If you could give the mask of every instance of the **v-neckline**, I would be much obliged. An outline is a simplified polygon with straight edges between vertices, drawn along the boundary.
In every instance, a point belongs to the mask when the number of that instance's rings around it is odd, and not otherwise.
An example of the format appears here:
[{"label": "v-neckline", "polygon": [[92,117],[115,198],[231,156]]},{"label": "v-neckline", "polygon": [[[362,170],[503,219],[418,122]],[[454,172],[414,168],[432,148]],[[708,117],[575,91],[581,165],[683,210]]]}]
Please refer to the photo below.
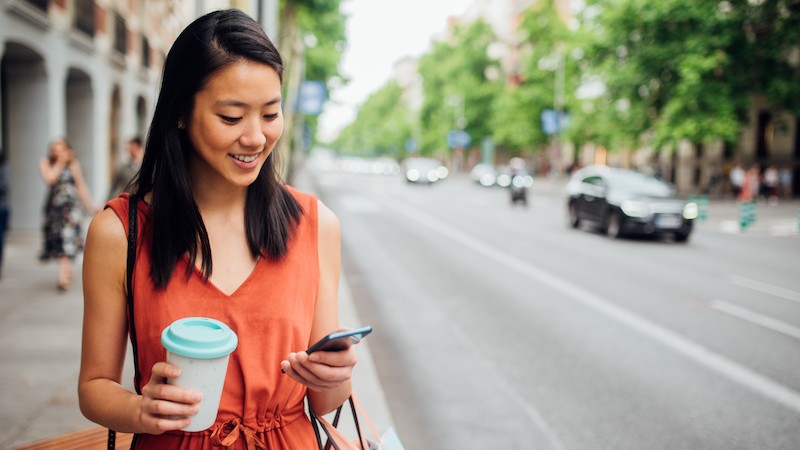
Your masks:
[{"label": "v-neckline", "polygon": [[200,281],[202,283],[209,286],[223,296],[227,298],[233,298],[242,288],[248,284],[250,280],[254,277],[257,270],[261,264],[264,258],[258,256],[256,263],[248,276],[230,293],[226,293],[215,284],[210,278],[206,279],[200,269],[194,264],[189,261],[188,255],[184,254],[183,259],[186,264],[191,264],[192,268],[192,276],[197,277]]}]

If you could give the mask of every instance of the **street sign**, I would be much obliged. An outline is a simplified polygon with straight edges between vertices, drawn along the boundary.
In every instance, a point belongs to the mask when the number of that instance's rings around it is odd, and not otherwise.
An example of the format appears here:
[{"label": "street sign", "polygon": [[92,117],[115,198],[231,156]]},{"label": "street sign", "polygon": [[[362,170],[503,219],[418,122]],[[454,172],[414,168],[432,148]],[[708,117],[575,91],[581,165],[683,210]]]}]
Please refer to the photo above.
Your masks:
[{"label": "street sign", "polygon": [[327,98],[327,91],[325,83],[322,81],[303,81],[300,87],[298,103],[299,110],[302,114],[309,115],[318,115],[322,112],[324,104]]},{"label": "street sign", "polygon": [[552,109],[544,109],[541,114],[541,121],[543,132],[549,135],[560,134],[566,127],[569,123],[570,117],[568,113],[561,111],[560,113]]},{"label": "street sign", "polygon": [[448,145],[451,149],[458,148],[466,148],[471,144],[471,139],[469,135],[466,131],[462,130],[452,130],[447,133],[446,141]]}]

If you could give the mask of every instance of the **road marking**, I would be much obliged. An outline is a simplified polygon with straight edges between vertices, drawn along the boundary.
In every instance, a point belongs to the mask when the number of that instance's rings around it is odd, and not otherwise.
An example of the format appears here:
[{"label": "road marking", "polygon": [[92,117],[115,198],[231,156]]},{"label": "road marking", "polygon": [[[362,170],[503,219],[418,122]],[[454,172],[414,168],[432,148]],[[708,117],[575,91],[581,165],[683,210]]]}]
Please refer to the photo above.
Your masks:
[{"label": "road marking", "polygon": [[800,293],[787,289],[738,275],[729,275],[727,279],[729,283],[750,289],[800,303]]},{"label": "road marking", "polygon": [[738,318],[764,327],[772,330],[795,338],[800,339],[800,328],[794,326],[773,318],[721,300],[713,299],[710,304],[712,308],[718,311],[723,312]]},{"label": "road marking", "polygon": [[606,316],[643,334],[690,359],[742,385],[795,411],[800,413],[800,393],[773,380],[720,354],[714,352],[658,324],[631,312],[607,300],[564,279],[531,264],[527,261],[492,247],[468,234],[433,217],[421,210],[402,204],[396,201],[386,202],[386,206],[453,240],[478,253],[538,281],[584,305]]}]

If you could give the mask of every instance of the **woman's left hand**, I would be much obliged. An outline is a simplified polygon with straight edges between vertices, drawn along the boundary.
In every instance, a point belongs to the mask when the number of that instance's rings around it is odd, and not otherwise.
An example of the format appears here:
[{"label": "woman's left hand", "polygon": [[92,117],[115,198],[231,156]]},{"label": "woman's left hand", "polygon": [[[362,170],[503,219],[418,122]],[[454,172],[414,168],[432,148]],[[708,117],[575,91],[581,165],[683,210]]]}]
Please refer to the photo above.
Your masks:
[{"label": "woman's left hand", "polygon": [[319,391],[336,388],[351,379],[353,368],[357,361],[356,346],[352,345],[346,349],[339,351],[318,351],[309,355],[304,351],[289,354],[286,360],[281,362],[281,370],[295,380],[305,385],[313,391]]}]

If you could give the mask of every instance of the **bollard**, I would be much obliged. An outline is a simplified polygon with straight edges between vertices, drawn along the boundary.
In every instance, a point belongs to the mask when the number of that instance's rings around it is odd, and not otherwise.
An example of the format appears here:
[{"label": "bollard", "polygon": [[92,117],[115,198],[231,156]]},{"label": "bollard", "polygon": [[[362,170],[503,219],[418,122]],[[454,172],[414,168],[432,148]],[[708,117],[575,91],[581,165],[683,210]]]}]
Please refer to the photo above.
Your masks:
[{"label": "bollard", "polygon": [[739,217],[740,219],[740,227],[741,231],[745,231],[749,224],[749,219],[748,221],[749,213],[749,202],[741,202],[740,205]]},{"label": "bollard", "polygon": [[755,222],[756,218],[756,203],[753,201],[741,203],[740,208],[740,226],[742,231],[746,230],[749,227]]},{"label": "bollard", "polygon": [[699,199],[698,208],[699,206],[699,220],[704,221],[708,218],[708,195],[701,195]]}]

